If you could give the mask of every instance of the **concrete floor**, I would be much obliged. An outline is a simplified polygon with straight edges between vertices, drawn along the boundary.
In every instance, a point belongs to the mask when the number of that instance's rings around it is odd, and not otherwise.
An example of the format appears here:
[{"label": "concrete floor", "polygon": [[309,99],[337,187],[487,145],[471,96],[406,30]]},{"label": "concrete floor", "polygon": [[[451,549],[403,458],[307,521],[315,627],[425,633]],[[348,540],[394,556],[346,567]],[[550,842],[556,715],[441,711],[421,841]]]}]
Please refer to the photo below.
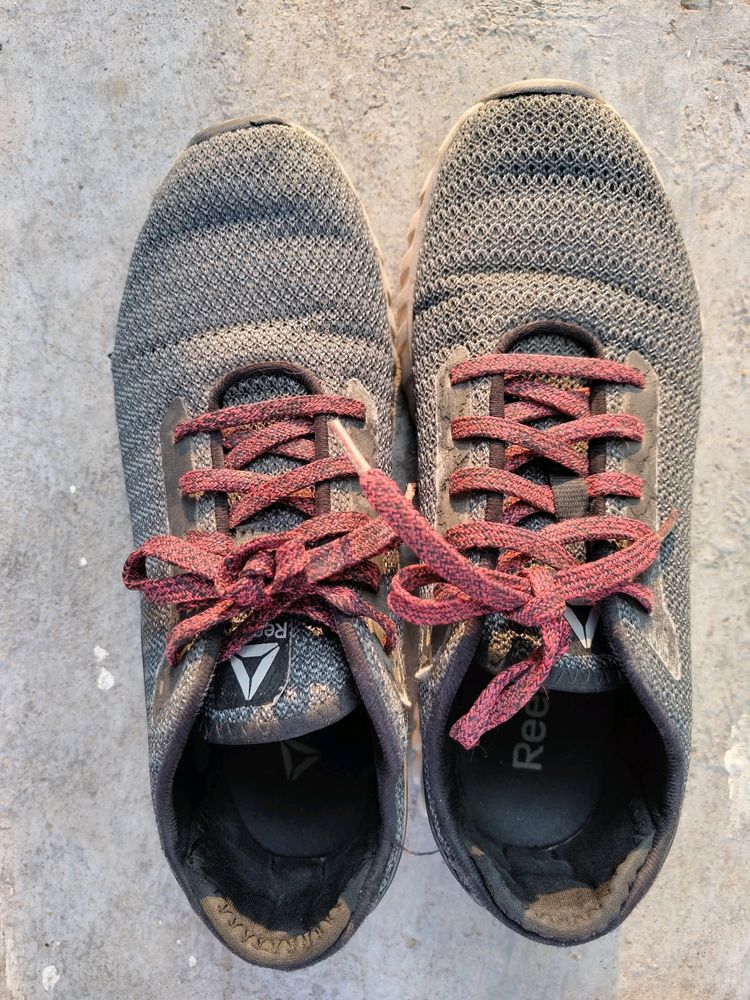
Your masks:
[{"label": "concrete floor", "polygon": [[[0,220],[3,467],[3,657],[0,696],[0,907],[5,968],[0,997],[18,1000],[281,998],[599,998],[679,1000],[750,997],[750,698],[747,534],[750,474],[747,443],[750,54],[750,6],[721,0],[514,2],[428,0],[315,3],[185,0],[98,0],[93,4],[46,0],[0,3]],[[367,204],[395,276],[417,191],[446,129],[473,100],[507,81],[530,76],[566,76],[595,86],[623,113],[647,143],[673,197],[702,290],[706,355],[694,543],[695,728],[692,773],[682,827],[657,886],[619,932],[588,946],[563,951],[528,943],[498,925],[465,896],[438,856],[406,856],[387,898],[344,952],[307,972],[285,975],[246,967],[221,947],[193,915],[160,855],[148,794],[137,602],[118,582],[130,541],[107,360],[128,259],[151,195],[176,154],[197,128],[240,113],[280,112],[324,136],[340,156]],[[407,844],[415,851],[433,846],[415,789]]]}]

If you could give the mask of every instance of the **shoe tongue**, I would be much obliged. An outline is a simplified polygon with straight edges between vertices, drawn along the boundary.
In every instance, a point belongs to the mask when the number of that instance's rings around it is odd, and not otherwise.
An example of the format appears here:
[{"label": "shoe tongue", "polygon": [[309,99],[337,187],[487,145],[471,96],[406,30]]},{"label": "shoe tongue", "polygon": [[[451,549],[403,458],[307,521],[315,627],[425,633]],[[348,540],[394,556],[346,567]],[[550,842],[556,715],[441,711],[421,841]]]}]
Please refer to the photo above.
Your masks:
[{"label": "shoe tongue", "polygon": [[[568,605],[565,616],[571,629],[571,640],[568,652],[555,663],[544,685],[545,689],[583,693],[606,691],[622,686],[624,680],[606,639],[599,606]],[[525,641],[524,632],[516,625],[493,615],[485,625],[488,670],[494,674],[529,654],[533,643]],[[556,495],[556,506],[566,517],[582,516],[580,480],[549,467],[549,462],[531,462],[526,472],[534,481],[551,486]],[[527,336],[512,348],[513,352],[554,355],[586,356],[588,352],[571,337],[550,329]],[[551,522],[547,514],[526,519],[524,526],[533,530]],[[507,650],[505,654],[498,657],[497,650]]]},{"label": "shoe tongue", "polygon": [[329,630],[296,617],[284,617],[274,622],[226,661],[217,665],[215,676],[203,707],[203,729],[206,739],[213,743],[236,744],[264,743],[296,738],[326,727],[348,715],[359,704],[359,697],[343,650],[337,636]]},{"label": "shoe tongue", "polygon": [[[544,683],[544,689],[581,693],[595,693],[617,689],[625,683],[616,659],[611,653],[603,634],[599,608],[579,607],[568,607],[567,621],[576,621],[576,625],[571,627],[571,641],[568,651],[554,665]],[[493,675],[530,655],[538,643],[538,638],[533,631],[524,629],[498,615],[490,615],[485,620],[482,641],[476,655],[487,671]]]},{"label": "shoe tongue", "polygon": [[567,605],[566,618],[571,628],[571,641],[568,651],[553,666],[545,683],[546,689],[582,693],[593,693],[612,690],[621,686],[624,682],[617,661],[611,653],[604,634],[604,628],[599,606]]},{"label": "shoe tongue", "polygon": [[[263,743],[295,738],[328,726],[350,713],[359,704],[359,696],[343,649],[335,633],[324,627],[294,616],[283,616],[269,625],[226,661],[218,664],[202,710],[204,735],[209,742],[229,744]],[[235,406],[256,402],[264,398],[304,394],[307,390],[298,380],[287,374],[266,371],[237,381],[224,395],[223,406]],[[237,544],[257,535],[289,530],[301,522],[303,516],[285,505],[277,505],[254,516],[233,533]],[[246,468],[269,474],[275,474],[297,466],[298,462],[288,457],[268,455],[254,460]]]}]

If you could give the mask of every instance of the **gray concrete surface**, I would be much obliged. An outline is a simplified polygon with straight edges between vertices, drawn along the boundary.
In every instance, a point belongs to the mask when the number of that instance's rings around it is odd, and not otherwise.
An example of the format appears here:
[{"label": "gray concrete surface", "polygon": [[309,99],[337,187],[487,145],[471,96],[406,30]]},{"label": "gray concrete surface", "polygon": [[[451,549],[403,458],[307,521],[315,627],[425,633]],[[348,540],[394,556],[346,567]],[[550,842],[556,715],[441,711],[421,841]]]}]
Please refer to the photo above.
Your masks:
[{"label": "gray concrete surface", "polygon": [[[0,2],[0,250],[2,269],[2,665],[0,677],[0,907],[5,964],[0,997],[11,999],[283,998],[600,998],[673,1000],[750,997],[750,699],[747,532],[750,473],[747,438],[750,53],[750,7],[725,0],[492,2],[273,2],[186,0],[97,0],[92,4],[59,0]],[[557,951],[519,939],[469,901],[437,856],[406,856],[388,897],[344,952],[311,970],[286,976],[245,966],[221,948],[191,913],[160,854],[148,797],[137,600],[122,590],[118,572],[129,547],[129,525],[120,470],[107,358],[129,255],[152,193],[176,154],[197,128],[240,113],[280,112],[320,133],[340,155],[368,206],[395,275],[416,193],[446,130],[469,103],[504,82],[541,75],[580,79],[604,93],[645,139],[672,195],[701,286],[705,319],[705,374],[694,541],[695,728],[692,773],[682,826],[670,859],[654,890],[619,932],[585,947]],[[407,844],[414,850],[432,847],[415,786]]]}]

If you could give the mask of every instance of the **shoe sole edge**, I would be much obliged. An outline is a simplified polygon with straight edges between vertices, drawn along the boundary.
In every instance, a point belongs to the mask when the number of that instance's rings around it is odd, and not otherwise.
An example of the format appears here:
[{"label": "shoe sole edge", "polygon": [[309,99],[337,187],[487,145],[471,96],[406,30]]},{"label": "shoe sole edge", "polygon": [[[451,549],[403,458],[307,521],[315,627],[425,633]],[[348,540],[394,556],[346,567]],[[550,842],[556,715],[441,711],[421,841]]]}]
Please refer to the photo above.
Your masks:
[{"label": "shoe sole edge", "polygon": [[285,119],[275,116],[240,116],[220,122],[197,132],[190,140],[187,145],[188,148],[210,140],[219,135],[230,132],[267,125],[278,125],[291,127],[292,123]]}]

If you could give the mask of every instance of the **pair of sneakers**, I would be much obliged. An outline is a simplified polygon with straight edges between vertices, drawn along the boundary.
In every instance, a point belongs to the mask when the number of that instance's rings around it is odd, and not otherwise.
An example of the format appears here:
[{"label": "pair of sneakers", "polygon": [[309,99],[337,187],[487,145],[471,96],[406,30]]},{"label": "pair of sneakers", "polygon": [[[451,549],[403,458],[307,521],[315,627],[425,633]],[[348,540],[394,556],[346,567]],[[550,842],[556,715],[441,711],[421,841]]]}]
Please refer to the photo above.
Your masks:
[{"label": "pair of sneakers", "polygon": [[[248,962],[279,968],[303,967],[343,945],[384,894],[396,870],[405,835],[407,720],[402,622],[421,626],[419,701],[426,803],[435,839],[449,867],[468,892],[502,922],[536,941],[569,944],[591,940],[618,925],[652,884],[674,837],[688,766],[690,714],[688,555],[691,484],[700,384],[700,318],[695,286],[679,230],[654,166],[632,130],[587,88],[558,81],[528,81],[505,88],[470,109],[449,134],[422,191],[393,309],[367,216],[342,168],[324,144],[299,126],[275,119],[237,119],[199,134],[177,161],[155,198],[134,253],[120,314],[113,364],[118,422],[136,546],[124,569],[125,584],[143,593],[143,647],[153,802],[164,852],[192,905],[223,943]],[[418,428],[419,507],[389,479],[399,366]],[[419,561],[398,569],[400,543]]]}]

